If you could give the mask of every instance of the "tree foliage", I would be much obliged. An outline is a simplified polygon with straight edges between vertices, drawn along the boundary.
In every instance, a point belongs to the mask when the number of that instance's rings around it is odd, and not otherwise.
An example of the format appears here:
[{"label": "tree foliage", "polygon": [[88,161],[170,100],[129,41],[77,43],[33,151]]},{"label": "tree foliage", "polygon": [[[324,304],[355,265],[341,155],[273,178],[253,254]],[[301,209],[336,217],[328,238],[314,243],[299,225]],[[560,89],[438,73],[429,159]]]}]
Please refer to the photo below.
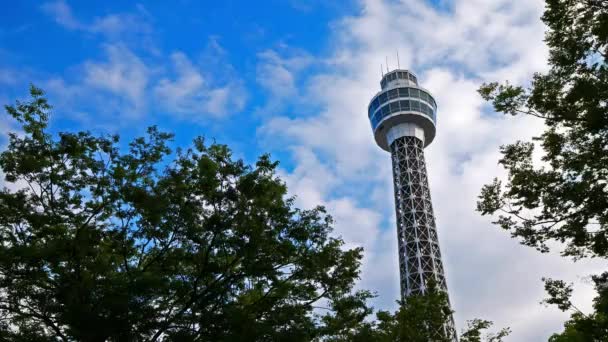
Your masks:
[{"label": "tree foliage", "polygon": [[532,162],[535,145],[531,142],[519,142],[501,147],[502,158],[500,162],[509,173],[505,187],[497,180],[482,189],[478,209],[483,215],[499,213],[496,223],[526,244],[548,252],[547,241],[558,241],[566,244],[563,254],[577,258],[588,256],[608,257],[608,15],[608,2],[600,0],[546,0],[546,10],[542,18],[548,29],[546,40],[550,54],[549,63],[551,67],[547,73],[534,75],[530,88],[496,83],[484,84],[479,91],[482,96],[493,104],[496,111],[513,115],[529,115],[543,119],[547,128],[535,141],[543,150],[543,166],[537,166]]},{"label": "tree foliage", "polygon": [[[39,88],[31,87],[31,100],[6,107],[7,112],[22,125],[22,134],[10,133],[7,149],[0,154],[0,164],[8,186],[0,191],[0,326],[2,340],[73,341],[163,340],[168,341],[256,341],[280,340],[309,341],[319,337],[325,328],[328,334],[345,329],[349,322],[340,316],[341,304],[352,298],[367,298],[369,294],[351,292],[358,275],[362,249],[345,249],[341,240],[331,236],[332,220],[321,207],[310,210],[295,209],[292,199],[286,199],[286,185],[274,174],[277,164],[264,154],[253,167],[234,159],[226,145],[206,144],[202,138],[195,139],[193,147],[173,154],[167,145],[172,137],[151,126],[146,137],[134,139],[126,151],[120,150],[118,136],[94,136],[87,132],[50,134],[47,126],[50,107]],[[321,300],[329,301],[342,321],[334,323],[313,312],[313,305]]]},{"label": "tree foliage", "polygon": [[[454,342],[457,333],[452,328],[452,312],[446,293],[437,289],[434,283],[429,283],[428,291],[424,294],[407,297],[404,301],[399,303],[399,309],[393,313],[386,311],[378,311],[374,320],[363,320],[363,314],[353,321],[360,320],[361,323],[354,324],[347,334],[335,336],[327,341],[344,342],[356,341],[367,342],[393,342],[397,341],[412,342]],[[492,322],[476,319],[469,322],[467,327],[460,336],[460,342],[501,342],[510,332],[509,328],[503,329],[496,333],[488,333],[484,332],[492,326]],[[356,317],[342,314],[341,317]],[[357,313],[362,314],[363,310],[359,309]],[[342,322],[341,326],[345,326]]]},{"label": "tree foliage", "polygon": [[567,284],[562,281],[550,279],[546,280],[545,287],[549,295],[545,302],[556,305],[563,311],[573,310],[574,312],[570,320],[565,323],[565,329],[562,333],[553,335],[548,342],[597,342],[608,341],[608,272],[601,275],[592,277],[596,290],[598,294],[593,302],[594,313],[589,314],[585,314],[573,305],[569,297],[573,291],[571,285]]},{"label": "tree foliage", "polygon": [[[430,284],[428,294],[408,297],[395,314],[380,310],[372,319],[373,309],[368,302],[375,295],[367,290],[353,291],[363,251],[359,248],[345,250],[342,240],[331,236],[332,220],[321,206],[309,211],[295,208],[283,182],[275,174],[277,164],[265,154],[252,166],[233,158],[226,145],[209,144],[197,137],[190,149],[173,152],[168,147],[173,136],[151,126],[146,137],[135,139],[122,151],[118,136],[94,136],[88,132],[50,134],[48,127],[50,107],[41,90],[31,86],[31,99],[5,108],[22,127],[22,134],[10,133],[8,145],[0,155],[0,164],[6,181],[0,195],[0,340],[5,341],[352,341],[387,342],[391,341],[452,342],[455,332],[445,328],[453,317],[446,294]],[[475,319],[462,336],[464,342],[481,341],[482,334],[492,323]],[[509,331],[486,335],[487,342],[499,342]]]},{"label": "tree foliage", "polygon": [[[511,115],[526,115],[543,119],[546,130],[531,142],[518,141],[501,147],[502,157],[499,162],[506,170],[508,175],[505,185],[497,179],[482,188],[476,208],[484,215],[499,215],[495,223],[526,245],[534,247],[543,252],[549,251],[549,242],[558,242],[565,246],[561,254],[576,259],[587,257],[608,258],[608,2],[604,0],[546,0],[546,8],[542,19],[548,28],[545,40],[549,49],[549,72],[535,74],[529,88],[509,84],[489,83],[478,89],[481,96],[492,103],[496,111]],[[593,277],[598,294],[594,302],[594,312],[587,315],[574,307],[570,300],[573,289],[563,281],[545,279],[545,287],[549,295],[545,303],[555,305],[560,309],[574,312],[565,326],[565,331],[552,337],[551,342],[574,341],[607,341],[608,296],[606,289],[607,273]],[[532,161],[536,145],[542,147],[542,165],[538,166]]]}]

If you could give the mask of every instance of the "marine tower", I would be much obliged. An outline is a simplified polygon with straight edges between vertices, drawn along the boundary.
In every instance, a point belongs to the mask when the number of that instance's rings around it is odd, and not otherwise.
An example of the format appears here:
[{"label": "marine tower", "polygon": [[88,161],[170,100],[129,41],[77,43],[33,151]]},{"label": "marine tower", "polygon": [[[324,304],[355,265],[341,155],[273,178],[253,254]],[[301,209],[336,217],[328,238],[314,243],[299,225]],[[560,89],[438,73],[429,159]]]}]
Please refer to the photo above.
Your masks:
[{"label": "marine tower", "polygon": [[[416,75],[407,70],[398,69],[389,72],[383,76],[380,84],[382,89],[371,100],[368,109],[368,113],[376,143],[384,150],[391,153],[397,227],[401,293],[402,299],[412,295],[425,294],[429,280],[433,279],[439,288],[447,293],[447,289],[430,194],[423,149],[432,142],[436,133],[436,119],[437,105],[430,92],[420,87]],[[455,332],[453,318],[445,328]]]}]

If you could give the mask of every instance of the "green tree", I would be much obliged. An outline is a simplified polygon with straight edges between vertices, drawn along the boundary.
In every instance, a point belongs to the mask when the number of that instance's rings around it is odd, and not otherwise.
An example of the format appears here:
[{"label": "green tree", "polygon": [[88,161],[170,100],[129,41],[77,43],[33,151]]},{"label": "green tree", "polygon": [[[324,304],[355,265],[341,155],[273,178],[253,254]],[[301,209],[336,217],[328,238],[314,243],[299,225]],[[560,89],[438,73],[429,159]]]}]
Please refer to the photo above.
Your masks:
[{"label": "green tree", "polygon": [[[535,74],[529,88],[495,83],[485,84],[478,90],[482,97],[493,104],[495,111],[510,115],[524,115],[536,117],[544,121],[545,131],[531,142],[518,141],[501,147],[502,157],[499,162],[507,171],[506,185],[497,179],[482,188],[476,209],[484,215],[498,215],[495,223],[526,245],[534,247],[543,253],[549,251],[548,242],[563,243],[562,255],[577,259],[587,257],[608,258],[608,2],[604,0],[546,0],[546,8],[542,19],[548,28],[545,40],[549,49],[549,72]],[[580,336],[598,336],[590,323],[605,324],[606,306],[595,305],[596,312],[586,316],[580,312],[575,312],[562,337],[553,337],[553,341],[607,341],[606,335],[589,340]],[[542,165],[533,164],[533,154],[537,145],[542,149]],[[551,296],[562,284],[548,280],[545,285]],[[598,286],[598,302],[605,302],[605,295]],[[573,308],[558,301],[548,301],[568,310]],[[562,290],[570,289],[562,286]]]},{"label": "green tree", "polygon": [[576,257],[593,256],[608,258],[608,152],[608,64],[608,2],[593,0],[547,0],[543,20],[549,29],[545,37],[550,53],[549,63],[551,68],[547,73],[534,75],[530,88],[496,83],[484,84],[479,91],[484,98],[493,103],[495,110],[506,114],[535,116],[545,121],[546,129],[535,141],[542,147],[544,166],[535,166],[531,159],[535,145],[531,142],[518,142],[501,147],[503,156],[500,162],[508,172],[507,184],[503,187],[499,180],[482,188],[478,209],[483,215],[499,213],[498,224],[523,242],[544,252],[548,250],[547,241],[552,240],[566,243],[564,255]]},{"label": "green tree", "polygon": [[[342,330],[340,334],[331,336],[327,341],[344,342],[393,342],[397,341],[412,342],[453,342],[456,332],[448,328],[452,322],[452,314],[446,293],[437,289],[435,285],[430,283],[426,294],[410,296],[400,303],[400,307],[394,314],[387,311],[378,311],[374,320],[364,320],[371,312],[364,309],[365,298],[358,298],[358,305],[351,300],[341,309],[333,309],[339,315],[327,317],[337,323],[339,327],[349,326],[348,331]],[[469,322],[467,327],[460,336],[460,342],[499,342],[510,333],[510,329],[503,329],[496,333],[483,333],[492,326],[492,322],[476,319]],[[349,318],[353,324],[344,324],[343,318]],[[332,323],[325,326],[331,327]],[[350,314],[344,314],[346,310]],[[333,332],[339,329],[332,329]]]},{"label": "green tree", "polygon": [[[121,152],[118,136],[94,136],[87,132],[50,134],[47,127],[51,108],[40,89],[30,87],[31,99],[5,109],[22,126],[22,134],[10,133],[8,145],[0,155],[0,163],[7,185],[0,192],[0,340],[5,341],[292,341],[452,342],[455,332],[446,329],[452,314],[446,294],[430,283],[428,294],[408,297],[394,314],[384,311],[375,312],[367,303],[375,295],[368,291],[352,291],[358,275],[362,249],[345,250],[341,240],[331,237],[332,220],[321,207],[310,210],[295,209],[283,182],[274,174],[277,164],[264,154],[253,167],[233,158],[226,145],[208,144],[196,137],[192,149],[172,153],[168,146],[172,136],[149,127],[147,137],[135,139]],[[463,342],[481,341],[482,334],[492,323],[475,319],[461,337]],[[486,336],[487,342],[499,342],[508,330]]]},{"label": "green tree", "polygon": [[[368,299],[369,293],[353,293],[352,288],[358,275],[362,249],[345,249],[341,240],[330,236],[332,220],[321,207],[310,210],[295,209],[292,199],[286,199],[286,185],[274,174],[277,164],[264,154],[253,167],[233,158],[225,145],[206,144],[202,138],[195,138],[193,148],[172,153],[167,145],[173,136],[149,127],[147,137],[134,139],[126,151],[120,150],[118,136],[94,136],[87,132],[51,134],[47,127],[50,108],[41,90],[31,86],[31,100],[6,107],[7,112],[22,125],[22,134],[10,133],[7,147],[0,155],[0,165],[10,188],[0,190],[0,339],[10,341],[121,341],[125,340],[174,341],[262,341],[279,340],[308,341],[348,329],[349,320],[341,317],[340,306],[351,298]],[[335,322],[325,321],[312,310],[316,302],[327,300],[337,314]]]},{"label": "green tree", "polygon": [[598,295],[593,302],[594,313],[586,314],[574,306],[569,298],[573,292],[572,285],[559,280],[545,279],[545,287],[549,297],[543,302],[555,305],[563,311],[574,311],[570,320],[565,323],[565,329],[563,333],[553,335],[549,340],[551,342],[599,342],[608,341],[608,272],[601,275],[592,277]]}]

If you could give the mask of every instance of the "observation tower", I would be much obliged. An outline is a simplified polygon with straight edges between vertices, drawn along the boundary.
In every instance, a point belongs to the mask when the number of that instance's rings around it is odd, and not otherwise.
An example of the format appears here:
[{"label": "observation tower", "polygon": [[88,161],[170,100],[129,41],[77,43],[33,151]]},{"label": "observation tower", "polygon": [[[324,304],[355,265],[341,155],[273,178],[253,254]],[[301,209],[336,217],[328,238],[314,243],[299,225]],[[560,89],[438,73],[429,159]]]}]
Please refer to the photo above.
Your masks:
[{"label": "observation tower", "polygon": [[[436,119],[437,105],[431,93],[420,87],[416,76],[408,70],[397,69],[389,72],[383,76],[380,84],[382,90],[371,99],[368,109],[368,113],[376,143],[384,150],[391,153],[397,226],[401,293],[402,299],[412,295],[425,294],[429,280],[433,279],[440,290],[447,292],[447,288],[438,240],[429,187],[424,156],[424,148],[433,142],[436,132]],[[446,328],[454,331],[453,317]]]}]

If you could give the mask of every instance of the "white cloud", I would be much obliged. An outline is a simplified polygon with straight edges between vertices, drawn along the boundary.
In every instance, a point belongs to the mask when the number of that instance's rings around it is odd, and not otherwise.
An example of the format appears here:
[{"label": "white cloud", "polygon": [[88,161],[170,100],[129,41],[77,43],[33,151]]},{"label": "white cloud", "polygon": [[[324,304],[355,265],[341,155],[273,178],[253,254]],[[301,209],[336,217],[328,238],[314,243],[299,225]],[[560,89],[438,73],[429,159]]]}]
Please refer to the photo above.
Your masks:
[{"label": "white cloud", "polygon": [[223,86],[219,87],[213,87],[207,82],[200,69],[194,65],[186,55],[180,52],[172,53],[171,59],[176,73],[176,78],[162,78],[155,87],[154,92],[159,102],[166,108],[179,114],[210,114],[214,116],[221,116],[229,114],[233,114],[242,110],[246,100],[246,94],[239,80],[234,80]]},{"label": "white cloud", "polygon": [[[491,113],[476,91],[481,82],[507,79],[513,82],[527,82],[533,72],[546,70],[547,51],[542,41],[545,28],[539,20],[543,7],[542,1],[458,0],[449,3],[449,7],[439,10],[420,0],[386,1],[367,0],[360,3],[362,12],[334,23],[334,36],[328,44],[333,48],[327,57],[314,57],[329,67],[300,82],[283,73],[274,84],[292,93],[303,83],[309,87],[294,101],[311,103],[322,108],[316,116],[299,114],[269,118],[258,131],[268,145],[291,150],[297,167],[286,176],[291,191],[302,198],[301,205],[324,204],[337,213],[337,230],[350,244],[366,246],[361,286],[379,291],[378,308],[393,308],[398,295],[396,241],[389,155],[375,146],[366,115],[367,102],[379,89],[379,64],[399,50],[401,65],[418,73],[421,84],[433,93],[439,105],[437,138],[426,151],[430,182],[450,291],[459,327],[464,327],[464,320],[479,317],[494,320],[498,327],[511,326],[514,332],[509,341],[538,341],[559,330],[567,315],[538,304],[544,295],[540,278],[548,276],[577,282],[576,302],[589,309],[592,290],[588,284],[581,284],[580,278],[606,265],[588,261],[575,264],[554,254],[544,255],[519,244],[473,210],[481,186],[503,171],[497,165],[499,145],[532,136],[542,130],[542,122],[527,118],[511,118]],[[393,57],[388,63],[394,68],[397,64]]]},{"label": "white cloud", "polygon": [[69,29],[75,30],[76,29],[80,29],[84,26],[74,16],[71,9],[65,1],[58,0],[56,1],[44,3],[41,7],[42,10],[53,18],[55,22]]},{"label": "white cloud", "polygon": [[[52,96],[53,103],[70,113],[71,118],[87,125],[92,124],[99,127],[115,127],[131,123],[133,119],[141,120],[146,115],[170,115],[174,118],[196,122],[211,118],[216,118],[240,112],[244,107],[248,96],[241,79],[232,72],[229,65],[219,68],[205,64],[205,70],[194,64],[189,56],[181,52],[175,52],[167,59],[161,56],[143,58],[123,43],[108,43],[103,45],[105,56],[102,60],[90,59],[71,69],[73,71],[64,77],[55,76],[39,82]],[[91,113],[96,113],[95,117],[91,117]]]},{"label": "white cloud", "polygon": [[287,102],[291,103],[298,98],[298,78],[302,71],[314,63],[313,57],[309,54],[303,51],[291,48],[285,45],[280,45],[280,53],[274,50],[266,50],[257,54],[258,60],[256,75],[256,81],[268,94],[268,101],[263,108],[258,109],[257,112],[264,113],[270,113],[278,110]]},{"label": "white cloud", "polygon": [[74,30],[81,31],[93,34],[102,34],[109,38],[119,38],[125,35],[140,34],[149,34],[152,30],[151,24],[149,23],[147,11],[140,5],[136,6],[136,11],[133,13],[112,13],[104,16],[96,17],[88,22],[80,19],[75,16],[70,6],[63,0],[59,0],[43,3],[41,7],[42,11],[51,17],[58,24],[70,30]]},{"label": "white cloud", "polygon": [[131,107],[129,111],[138,115],[145,109],[145,105],[147,98],[146,90],[151,72],[144,62],[136,55],[126,47],[121,45],[106,45],[105,48],[108,60],[103,62],[87,61],[84,65],[84,83],[90,87],[110,92],[117,98],[125,99]]}]

